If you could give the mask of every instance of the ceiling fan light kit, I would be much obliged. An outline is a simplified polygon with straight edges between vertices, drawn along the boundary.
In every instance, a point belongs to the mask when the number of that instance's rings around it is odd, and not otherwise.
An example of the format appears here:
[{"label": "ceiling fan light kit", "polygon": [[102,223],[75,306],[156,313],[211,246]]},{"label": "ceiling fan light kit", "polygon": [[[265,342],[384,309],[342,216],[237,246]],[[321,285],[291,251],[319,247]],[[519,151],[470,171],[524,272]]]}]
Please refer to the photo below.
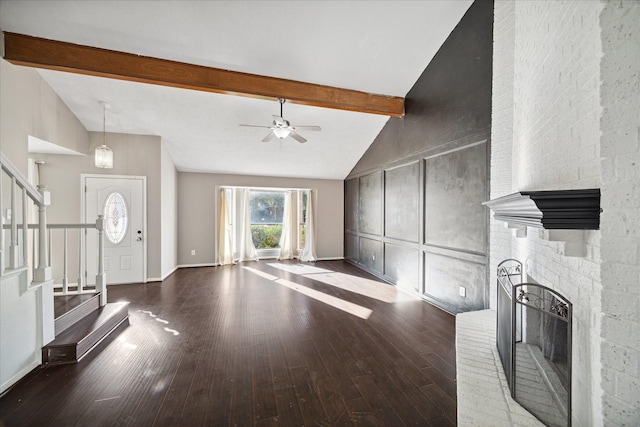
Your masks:
[{"label": "ceiling fan light kit", "polygon": [[283,139],[288,137],[291,133],[291,131],[290,129],[282,128],[275,128],[277,129],[273,129],[273,132],[277,138]]},{"label": "ceiling fan light kit", "polygon": [[287,101],[281,97],[278,101],[280,104],[280,116],[272,115],[273,119],[272,126],[251,125],[245,124],[240,124],[240,126],[266,128],[272,130],[266,137],[262,139],[262,142],[269,142],[274,138],[283,139],[290,137],[301,143],[305,143],[307,140],[295,131],[299,129],[314,131],[319,131],[321,130],[320,126],[292,126],[289,121],[284,119],[283,114],[283,104]]}]

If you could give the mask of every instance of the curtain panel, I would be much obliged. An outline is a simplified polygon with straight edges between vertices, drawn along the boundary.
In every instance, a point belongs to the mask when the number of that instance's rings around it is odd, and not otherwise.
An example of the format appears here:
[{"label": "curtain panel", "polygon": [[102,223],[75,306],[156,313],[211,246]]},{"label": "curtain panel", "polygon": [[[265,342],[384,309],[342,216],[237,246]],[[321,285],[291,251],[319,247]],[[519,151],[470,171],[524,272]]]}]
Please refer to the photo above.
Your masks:
[{"label": "curtain panel", "polygon": [[250,191],[247,187],[242,189],[236,189],[238,195],[242,201],[241,211],[239,224],[241,228],[240,233],[240,242],[239,261],[258,261],[257,251],[252,237],[251,224],[250,192]]},{"label": "curtain panel", "polygon": [[317,260],[316,249],[316,224],[315,220],[316,212],[316,190],[310,190],[307,199],[305,230],[305,244],[300,255],[300,260],[306,262],[313,262]]},{"label": "curtain panel", "polygon": [[277,259],[291,259],[294,257],[293,238],[293,234],[296,229],[295,219],[296,217],[295,212],[295,208],[292,204],[292,197],[293,191],[286,191],[285,196],[283,218],[283,224],[281,237],[279,242],[280,248],[280,253]]},{"label": "curtain panel", "polygon": [[233,245],[232,226],[229,215],[229,205],[230,201],[227,198],[226,188],[222,188],[220,191],[220,202],[218,230],[218,258],[217,262],[221,265],[232,264],[234,260],[232,251]]}]

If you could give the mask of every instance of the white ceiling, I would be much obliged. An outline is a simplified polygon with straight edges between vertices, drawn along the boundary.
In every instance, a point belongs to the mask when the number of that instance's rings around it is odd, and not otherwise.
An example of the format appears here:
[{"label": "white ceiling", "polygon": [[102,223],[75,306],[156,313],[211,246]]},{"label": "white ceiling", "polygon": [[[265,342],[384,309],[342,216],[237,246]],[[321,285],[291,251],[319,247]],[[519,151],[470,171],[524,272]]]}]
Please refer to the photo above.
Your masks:
[{"label": "white ceiling", "polygon": [[[405,96],[470,5],[472,0],[422,1],[14,1],[0,0],[0,29],[6,31],[201,65],[394,96]],[[290,104],[284,105],[284,117],[294,125],[321,125],[322,132],[300,132],[309,142],[300,144],[290,138],[261,143],[268,129],[240,127],[240,123],[270,126],[272,114],[279,115],[279,104],[273,101],[201,92],[51,71],[39,70],[41,74],[89,131],[102,131],[102,100],[112,104],[107,113],[107,132],[160,135],[179,170],[254,175],[344,179],[385,124],[389,117]]]}]

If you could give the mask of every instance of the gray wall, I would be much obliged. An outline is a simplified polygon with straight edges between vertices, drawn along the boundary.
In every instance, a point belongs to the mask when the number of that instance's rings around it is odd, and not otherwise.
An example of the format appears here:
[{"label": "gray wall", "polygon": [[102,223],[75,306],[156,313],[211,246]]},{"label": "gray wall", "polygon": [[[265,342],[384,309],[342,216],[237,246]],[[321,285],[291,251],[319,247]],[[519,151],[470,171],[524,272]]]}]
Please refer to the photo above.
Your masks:
[{"label": "gray wall", "polygon": [[161,182],[161,208],[160,212],[161,216],[160,220],[161,224],[161,278],[164,278],[176,269],[177,265],[177,230],[178,226],[177,222],[178,218],[177,205],[177,171],[172,159],[164,143],[161,143],[161,174],[160,178]]},{"label": "gray wall", "polygon": [[81,123],[57,95],[39,75],[34,69],[16,66],[0,59],[0,149],[9,159],[27,177],[28,150],[27,137],[31,135],[69,149],[82,153],[89,153],[88,132]]},{"label": "gray wall", "polygon": [[[0,149],[23,174],[28,177],[28,135],[35,136],[83,153],[88,153],[88,133],[80,122],[42,79],[35,70],[15,66],[0,59]],[[49,334],[47,330],[43,330],[43,320],[38,313],[44,308],[46,314],[49,309],[53,315],[52,286],[45,286],[35,291],[21,293],[18,276],[4,277],[0,280],[0,382],[3,391],[40,364],[41,358],[41,342],[38,342],[38,335],[43,332],[45,339]],[[3,201],[3,211],[9,206],[10,194],[9,180],[4,175],[2,193]]]},{"label": "gray wall", "polygon": [[[162,264],[163,232],[168,232],[167,239],[171,241],[172,218],[168,218],[169,223],[163,224],[163,197],[170,199],[165,209],[170,216],[172,210],[171,199],[175,199],[175,183],[171,183],[170,174],[176,172],[171,159],[167,158],[161,163],[161,139],[156,136],[149,136],[107,133],[107,145],[114,151],[114,169],[95,168],[93,156],[43,155],[33,155],[33,157],[46,160],[46,164],[41,167],[41,182],[46,184],[51,193],[52,203],[48,210],[48,223],[73,223],[80,222],[81,212],[80,174],[122,175],[147,176],[147,280],[158,280],[176,267],[168,264],[163,272]],[[102,132],[89,132],[90,153],[102,142]],[[163,164],[169,176],[162,189],[161,177]],[[171,246],[165,245],[165,250],[172,251]]]},{"label": "gray wall", "polygon": [[[480,309],[488,306],[487,265],[487,229],[488,213],[481,203],[488,200],[488,155],[491,119],[491,87],[493,2],[475,2],[443,45],[406,97],[404,118],[391,118],[347,178],[345,185],[345,253],[349,261],[411,292],[417,293],[452,312]],[[466,288],[466,297],[459,296],[460,285]]]},{"label": "gray wall", "polygon": [[[215,192],[216,186],[243,186],[287,188],[308,188],[317,189],[317,257],[322,258],[343,258],[344,232],[342,225],[344,221],[344,199],[343,182],[338,180],[297,179],[291,178],[261,177],[234,175],[178,172],[178,265],[213,264],[216,258],[215,229],[216,196]],[[196,255],[191,255],[192,250],[196,251]]]},{"label": "gray wall", "polygon": [[[176,186],[175,167],[167,152],[161,159],[161,142],[159,137],[117,134],[108,134],[108,144],[114,152],[114,168],[109,170],[96,168],[93,163],[93,151],[102,141],[102,133],[88,132],[62,101],[34,69],[16,66],[0,60],[1,81],[0,150],[27,176],[27,161],[29,157],[45,160],[46,164],[41,167],[41,180],[51,192],[52,203],[47,212],[49,223],[78,223],[81,217],[80,194],[80,174],[136,175],[147,176],[147,187],[148,205],[147,228],[148,234],[147,275],[150,280],[159,279],[176,267]],[[87,155],[79,156],[32,154],[28,153],[27,138],[28,134]],[[2,191],[6,204],[9,191]],[[74,254],[70,254],[70,259],[75,260]],[[54,273],[60,268],[54,265]]]}]

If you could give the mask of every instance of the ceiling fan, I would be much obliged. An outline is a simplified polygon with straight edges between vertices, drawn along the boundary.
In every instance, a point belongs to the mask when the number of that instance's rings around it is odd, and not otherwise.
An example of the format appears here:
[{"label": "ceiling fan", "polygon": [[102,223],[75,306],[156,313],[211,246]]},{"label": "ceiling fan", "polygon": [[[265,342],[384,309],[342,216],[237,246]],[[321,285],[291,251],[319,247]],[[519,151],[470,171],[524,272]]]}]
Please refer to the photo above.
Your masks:
[{"label": "ceiling fan", "polygon": [[292,138],[301,143],[305,143],[307,140],[296,132],[296,130],[302,130],[319,131],[321,130],[320,126],[294,126],[287,120],[283,119],[283,105],[286,100],[282,98],[279,99],[280,107],[280,116],[272,115],[273,119],[272,126],[251,125],[247,124],[240,124],[240,126],[251,127],[255,127],[271,129],[271,132],[266,137],[262,139],[262,142],[266,142],[270,141],[274,138],[284,139],[290,136]]}]

